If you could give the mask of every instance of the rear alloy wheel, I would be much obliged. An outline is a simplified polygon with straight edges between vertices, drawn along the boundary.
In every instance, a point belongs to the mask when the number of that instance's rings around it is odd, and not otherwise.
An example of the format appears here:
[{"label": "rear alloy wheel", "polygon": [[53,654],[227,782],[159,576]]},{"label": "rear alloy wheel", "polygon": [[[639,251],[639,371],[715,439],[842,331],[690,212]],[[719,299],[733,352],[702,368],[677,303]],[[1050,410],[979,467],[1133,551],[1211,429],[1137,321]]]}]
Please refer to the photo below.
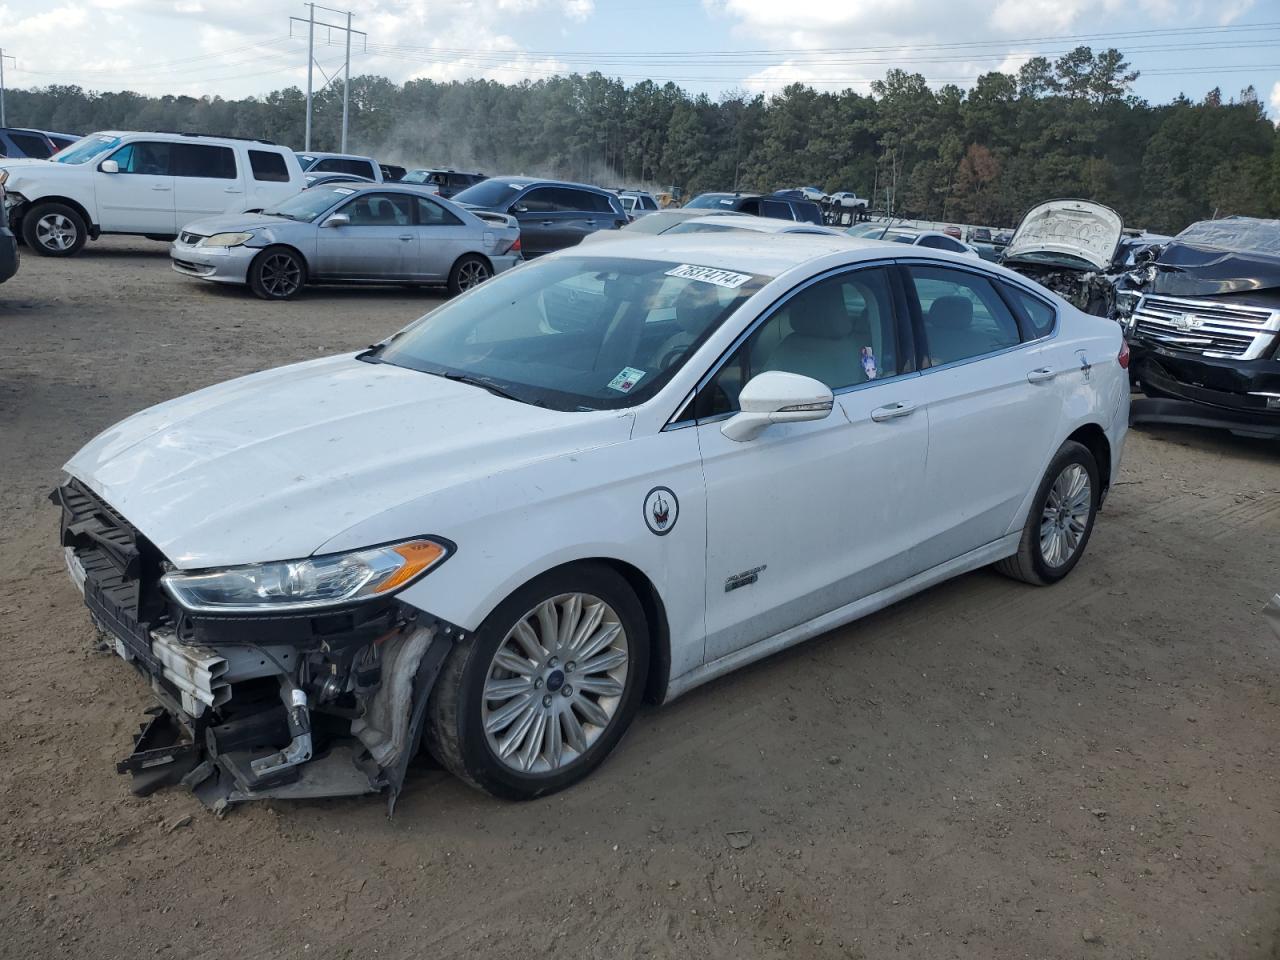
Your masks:
[{"label": "rear alloy wheel", "polygon": [[249,283],[253,293],[264,300],[285,300],[293,298],[301,289],[305,281],[305,266],[300,256],[286,247],[269,248],[255,258],[249,269]]},{"label": "rear alloy wheel", "polygon": [[1037,585],[1048,585],[1063,579],[1079,561],[1089,540],[1096,517],[1101,493],[1097,463],[1089,449],[1077,442],[1067,441],[1059,450],[1042,480],[1028,515],[1016,555],[996,563],[997,570],[1013,578]]},{"label": "rear alloy wheel", "polygon": [[557,571],[531,582],[498,607],[477,632],[454,648],[431,695],[426,736],[429,749],[445,766],[471,784],[506,799],[529,799],[567,787],[589,774],[617,744],[638,708],[648,664],[647,625],[640,605],[625,580],[606,567],[584,565]]},{"label": "rear alloy wheel", "polygon": [[59,203],[37,204],[23,219],[22,232],[27,245],[40,255],[55,257],[64,257],[74,255],[83,247],[88,235],[84,220],[74,209]]},{"label": "rear alloy wheel", "polygon": [[474,255],[469,255],[461,258],[456,262],[451,271],[448,282],[448,288],[450,293],[455,296],[470,289],[491,278],[493,274],[491,266],[482,258]]}]

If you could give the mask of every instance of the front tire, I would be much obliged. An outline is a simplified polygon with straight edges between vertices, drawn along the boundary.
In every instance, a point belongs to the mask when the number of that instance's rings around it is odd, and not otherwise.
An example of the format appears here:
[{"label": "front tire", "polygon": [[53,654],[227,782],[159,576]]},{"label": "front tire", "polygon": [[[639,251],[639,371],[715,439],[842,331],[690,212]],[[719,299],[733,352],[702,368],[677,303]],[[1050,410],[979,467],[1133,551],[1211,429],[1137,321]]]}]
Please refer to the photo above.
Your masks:
[{"label": "front tire", "polygon": [[83,247],[87,239],[87,228],[84,220],[76,210],[64,204],[50,202],[37,204],[24,216],[22,224],[22,235],[27,245],[39,255],[53,257],[66,257],[74,255]]},{"label": "front tire", "polygon": [[1100,501],[1101,488],[1096,460],[1086,446],[1074,441],[1067,441],[1059,449],[1042,480],[1032,503],[1016,554],[997,563],[995,568],[1009,577],[1035,585],[1050,585],[1066,577],[1080,560],[1090,538]]},{"label": "front tire", "polygon": [[306,280],[306,267],[301,257],[295,252],[285,247],[268,247],[253,260],[248,271],[249,286],[255,295],[265,300],[292,300],[301,290]]},{"label": "front tire", "polygon": [[504,600],[475,632],[452,651],[431,694],[424,740],[430,752],[444,766],[472,786],[504,799],[528,800],[566,788],[589,775],[617,745],[639,708],[648,669],[649,637],[644,611],[628,583],[612,569],[598,564],[574,564],[536,578]]},{"label": "front tire", "polygon": [[451,295],[456,296],[489,279],[493,276],[492,266],[483,258],[476,255],[467,255],[460,258],[454,265],[450,272],[448,280],[448,289]]}]

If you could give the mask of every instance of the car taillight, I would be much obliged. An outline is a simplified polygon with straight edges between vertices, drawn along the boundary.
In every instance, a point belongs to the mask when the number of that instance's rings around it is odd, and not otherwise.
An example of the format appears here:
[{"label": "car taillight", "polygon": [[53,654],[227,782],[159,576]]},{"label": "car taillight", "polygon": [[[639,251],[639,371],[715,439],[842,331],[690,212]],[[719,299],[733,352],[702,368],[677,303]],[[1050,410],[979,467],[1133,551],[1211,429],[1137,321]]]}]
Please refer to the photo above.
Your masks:
[{"label": "car taillight", "polygon": [[521,238],[517,236],[517,238],[511,247],[509,248],[508,253],[520,253],[522,248],[521,245]]},{"label": "car taillight", "polygon": [[1130,349],[1127,340],[1122,339],[1122,344],[1117,358],[1120,366],[1124,369],[1128,369],[1130,362]]}]

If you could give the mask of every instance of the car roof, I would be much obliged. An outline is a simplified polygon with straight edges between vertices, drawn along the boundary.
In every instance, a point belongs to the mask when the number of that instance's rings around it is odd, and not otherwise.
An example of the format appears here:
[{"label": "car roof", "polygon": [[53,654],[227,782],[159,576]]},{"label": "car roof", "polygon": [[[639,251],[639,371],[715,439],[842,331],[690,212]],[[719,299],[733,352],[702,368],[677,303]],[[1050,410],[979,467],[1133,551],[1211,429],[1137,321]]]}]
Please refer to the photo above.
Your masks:
[{"label": "car roof", "polygon": [[345,187],[351,189],[353,193],[374,192],[378,193],[397,192],[432,198],[437,201],[448,202],[445,198],[441,197],[426,185],[399,181],[378,183],[374,181],[364,180],[336,180],[317,185],[324,187]]},{"label": "car roof", "polygon": [[[579,255],[595,257],[677,262],[773,277],[780,275],[808,261],[834,253],[852,254],[850,262],[882,256],[887,245],[834,235],[749,233],[737,232],[643,235],[626,238],[620,236],[616,242],[568,249],[552,256],[558,257]],[[866,257],[855,255],[865,250]]]},{"label": "car roof", "polygon": [[776,233],[794,235],[822,235],[837,236],[848,239],[842,232],[836,231],[807,222],[779,218],[746,216],[735,213],[720,213],[716,212],[697,219],[699,223],[708,223],[743,230],[749,230],[761,233]]},{"label": "car roof", "polygon": [[368,156],[345,153],[310,151],[302,150],[304,151],[294,151],[297,155],[310,157],[320,159],[329,159],[333,158],[342,159],[350,159],[374,162],[373,158]]},{"label": "car roof", "polygon": [[195,141],[210,141],[230,144],[241,143],[272,148],[287,152],[288,148],[267,140],[259,140],[252,138],[166,131],[99,130],[84,136],[129,137],[142,136],[158,140],[174,142]]},{"label": "car roof", "polygon": [[567,187],[587,190],[609,196],[614,196],[608,191],[594,185],[561,180],[521,176],[490,176],[488,180],[504,182],[522,189],[531,185]]}]

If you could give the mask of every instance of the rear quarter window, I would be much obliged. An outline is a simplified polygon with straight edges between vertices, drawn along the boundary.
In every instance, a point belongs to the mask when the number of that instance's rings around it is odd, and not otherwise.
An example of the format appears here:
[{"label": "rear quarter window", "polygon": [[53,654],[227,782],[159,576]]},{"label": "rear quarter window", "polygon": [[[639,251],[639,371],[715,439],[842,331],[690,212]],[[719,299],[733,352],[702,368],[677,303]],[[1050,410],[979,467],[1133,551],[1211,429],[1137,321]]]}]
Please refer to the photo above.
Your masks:
[{"label": "rear quarter window", "polygon": [[1045,301],[1011,284],[1004,283],[1000,285],[1014,308],[1015,312],[1028,331],[1028,339],[1036,339],[1048,336],[1053,330],[1056,318],[1056,310]]},{"label": "rear quarter window", "polygon": [[177,143],[172,146],[172,155],[173,175],[180,177],[218,179],[236,179],[237,171],[234,151],[228,147],[201,144]]},{"label": "rear quarter window", "polygon": [[288,182],[290,178],[288,169],[284,156],[277,152],[257,150],[249,150],[248,155],[254,179],[258,181],[275,182]]}]

